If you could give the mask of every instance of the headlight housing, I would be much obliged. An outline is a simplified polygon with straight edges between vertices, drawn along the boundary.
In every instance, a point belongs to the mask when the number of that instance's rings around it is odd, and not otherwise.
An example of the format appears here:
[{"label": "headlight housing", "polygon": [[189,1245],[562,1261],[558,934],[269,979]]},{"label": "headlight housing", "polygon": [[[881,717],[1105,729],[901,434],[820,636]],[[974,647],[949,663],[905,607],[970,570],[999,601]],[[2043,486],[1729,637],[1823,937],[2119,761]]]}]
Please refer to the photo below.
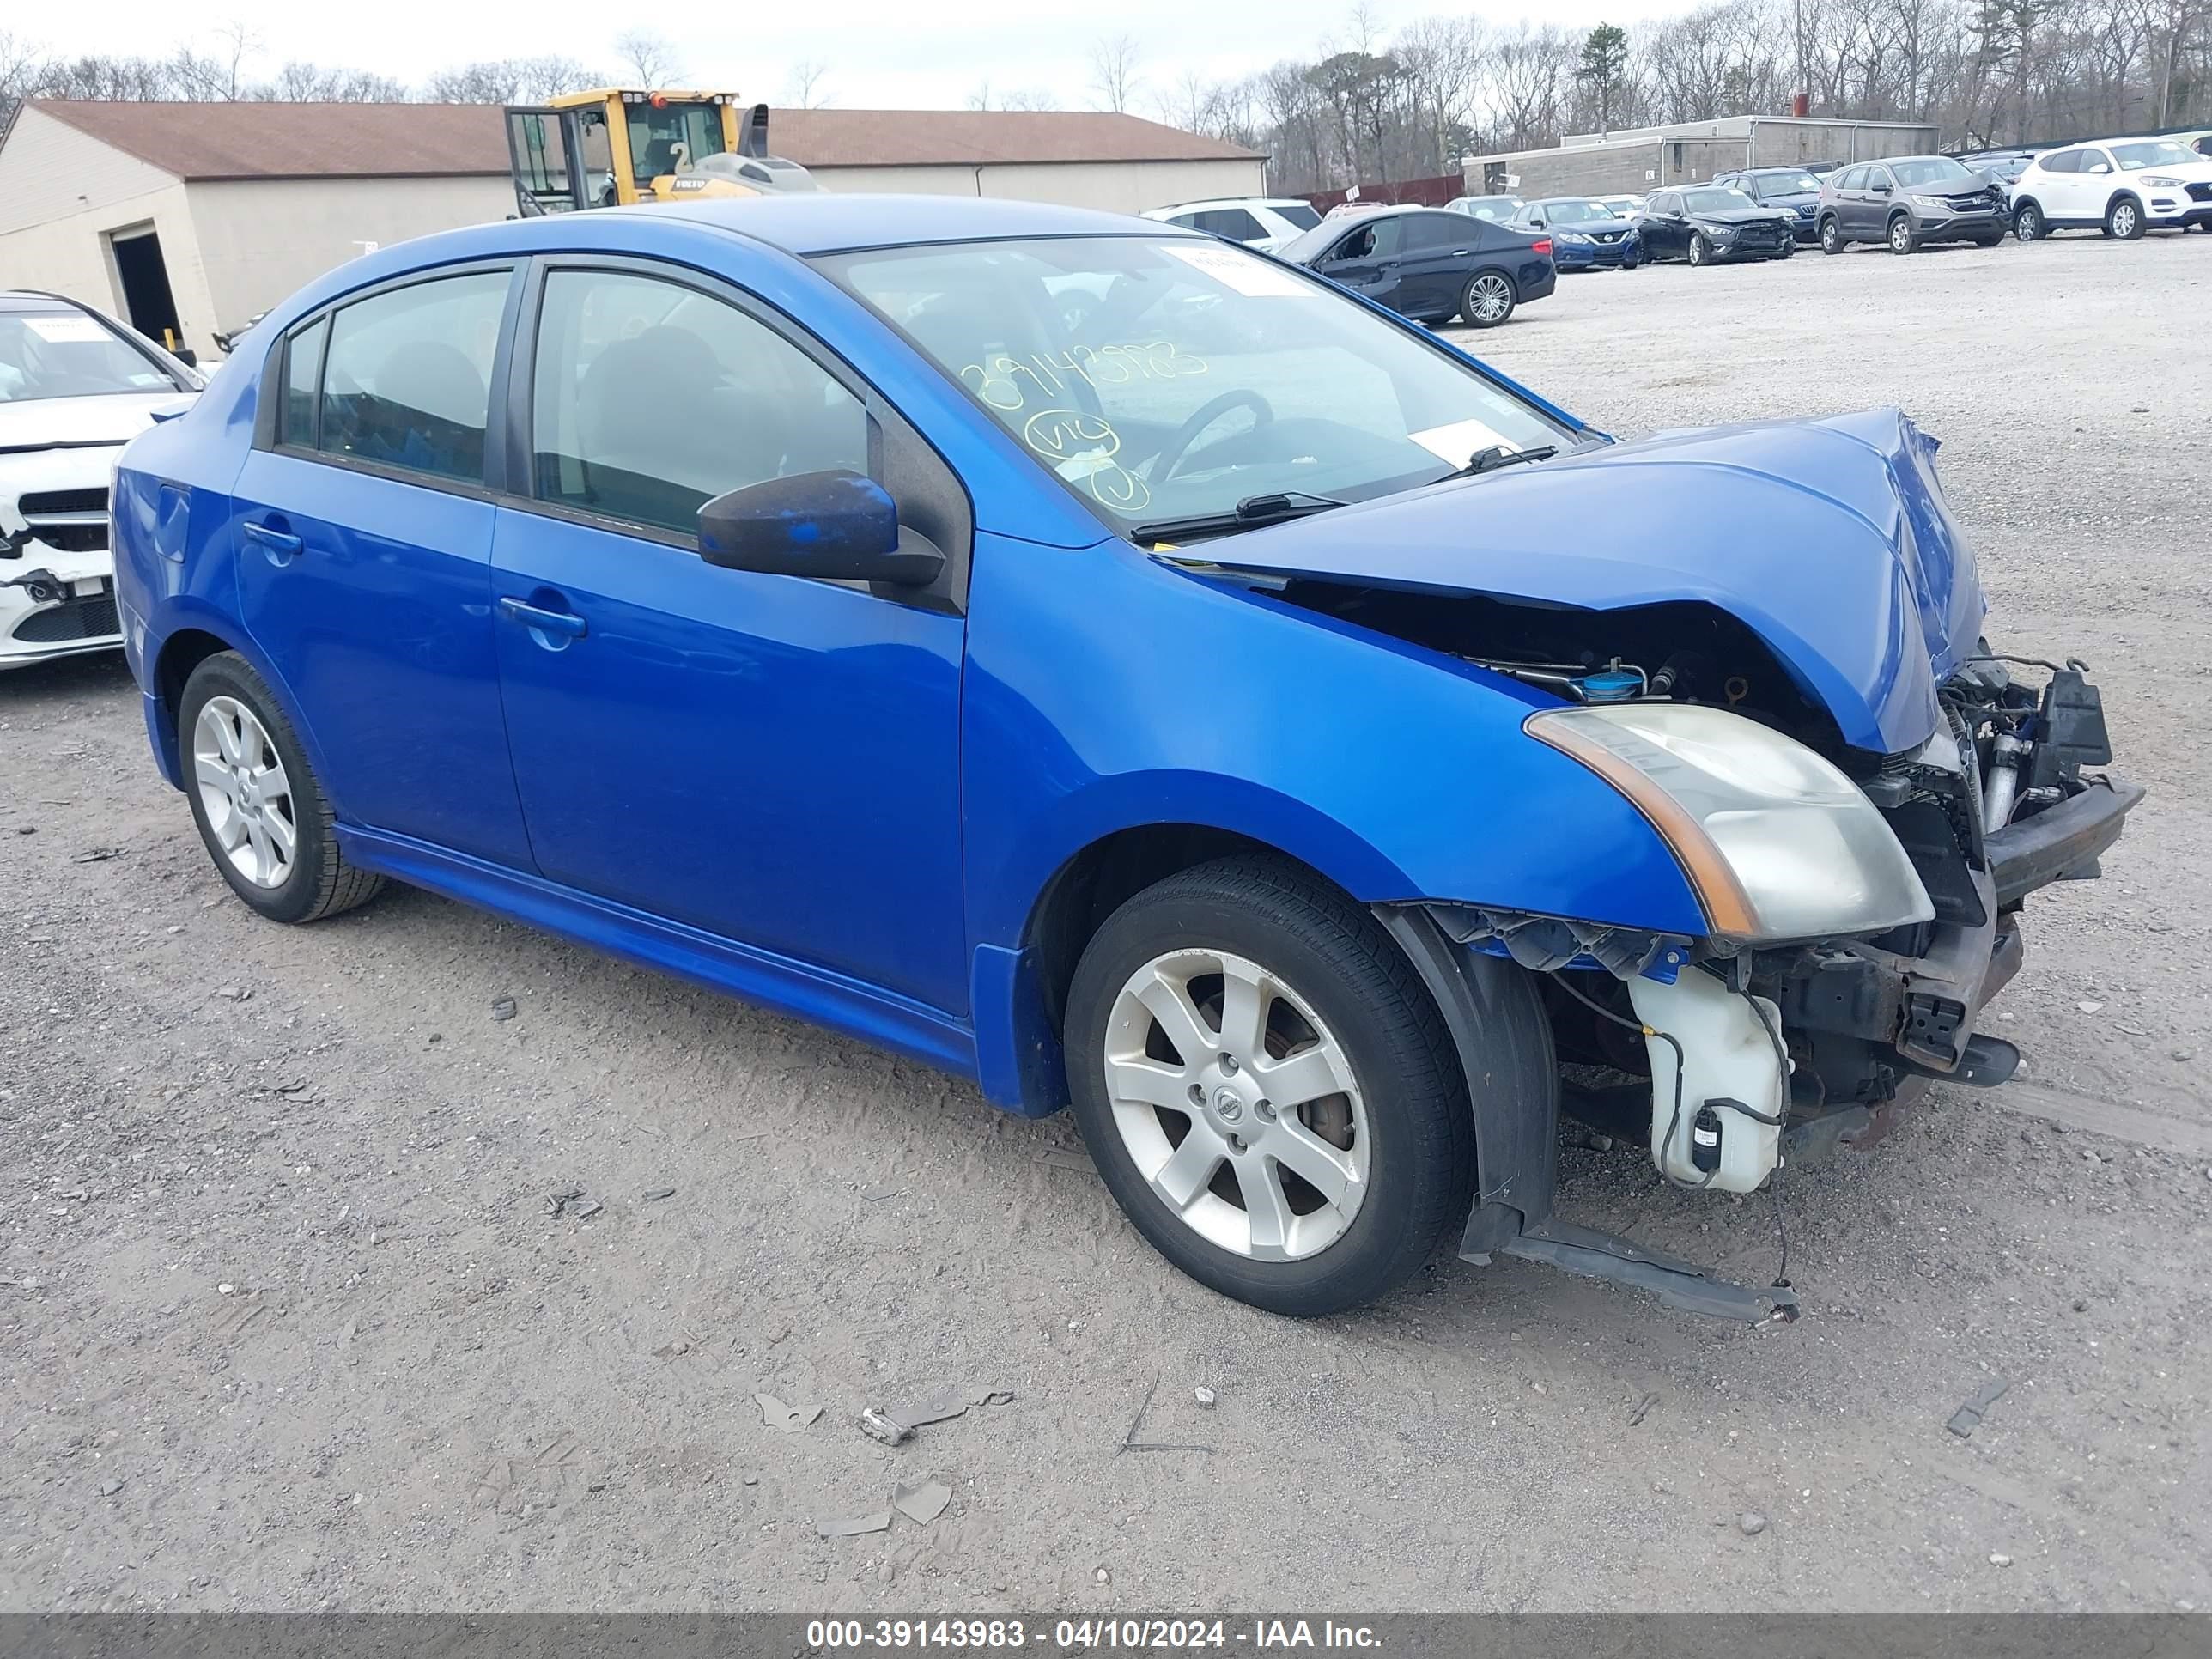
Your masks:
[{"label": "headlight housing", "polygon": [[1778,941],[1873,933],[1933,918],[1934,908],[1920,878],[1887,823],[1847,775],[1805,745],[1743,716],[1709,706],[1656,702],[1580,705],[1540,711],[1523,722],[1527,734],[1567,754],[1605,778],[1634,804],[1672,849],[1695,888],[1714,935],[1742,941]]},{"label": "headlight housing", "polygon": [[1926,195],[1915,194],[1909,197],[1911,203],[1917,207],[1936,211],[1948,211],[1950,204],[1942,198]]},{"label": "headlight housing", "polygon": [[2148,186],[2161,188],[2179,188],[2184,181],[2176,178],[2160,176],[2145,176],[2139,181]]},{"label": "headlight housing", "polygon": [[1562,243],[1579,245],[1586,242],[1589,239],[1582,234],[1566,230],[1558,230],[1553,233],[1556,239]]}]

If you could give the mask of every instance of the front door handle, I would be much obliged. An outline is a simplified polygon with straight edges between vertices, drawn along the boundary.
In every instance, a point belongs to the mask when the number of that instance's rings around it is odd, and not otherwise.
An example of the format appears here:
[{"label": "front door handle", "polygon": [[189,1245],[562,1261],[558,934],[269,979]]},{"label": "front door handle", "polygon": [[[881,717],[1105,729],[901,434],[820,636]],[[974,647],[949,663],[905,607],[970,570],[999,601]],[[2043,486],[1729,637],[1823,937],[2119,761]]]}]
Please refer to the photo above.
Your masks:
[{"label": "front door handle", "polygon": [[573,613],[539,607],[515,596],[502,596],[498,602],[500,612],[506,618],[538,632],[568,639],[580,639],[587,634],[587,624],[584,618]]},{"label": "front door handle", "polygon": [[241,526],[246,538],[259,546],[274,562],[283,563],[301,552],[304,544],[301,537],[268,524],[247,520]]}]

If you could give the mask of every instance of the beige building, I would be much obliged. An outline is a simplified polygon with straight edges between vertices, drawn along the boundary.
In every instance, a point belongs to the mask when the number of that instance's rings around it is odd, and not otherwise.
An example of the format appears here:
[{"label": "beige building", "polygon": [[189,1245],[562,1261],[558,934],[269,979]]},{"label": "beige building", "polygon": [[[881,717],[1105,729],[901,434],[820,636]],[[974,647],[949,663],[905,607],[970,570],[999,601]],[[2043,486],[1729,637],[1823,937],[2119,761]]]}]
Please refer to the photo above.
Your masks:
[{"label": "beige building", "polygon": [[[307,282],[370,247],[514,213],[502,112],[491,106],[139,103],[30,100],[0,136],[0,288],[48,289],[112,312],[158,339],[166,333],[207,359],[217,332],[235,329]],[[813,110],[776,112],[769,128],[775,149],[808,167],[827,189],[1018,198],[1129,212],[1186,200],[1265,193],[1263,155],[1122,113]]]},{"label": "beige building", "polygon": [[1664,126],[1567,137],[1554,147],[1466,158],[1462,164],[1466,191],[1475,195],[1512,193],[1528,200],[1554,195],[1645,194],[1667,186],[1699,182],[1719,173],[1749,167],[1846,162],[1936,151],[1940,131],[1932,124],[1910,122],[1869,122],[1796,117],[1738,116]]}]

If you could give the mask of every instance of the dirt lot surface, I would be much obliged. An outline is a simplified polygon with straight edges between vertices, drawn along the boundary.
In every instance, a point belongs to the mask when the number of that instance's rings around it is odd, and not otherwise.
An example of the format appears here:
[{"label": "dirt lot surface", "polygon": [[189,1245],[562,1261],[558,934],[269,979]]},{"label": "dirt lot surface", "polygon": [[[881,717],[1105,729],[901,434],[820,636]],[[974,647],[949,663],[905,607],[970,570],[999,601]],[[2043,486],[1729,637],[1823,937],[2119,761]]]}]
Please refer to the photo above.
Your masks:
[{"label": "dirt lot surface", "polygon": [[[967,1085],[410,890],[306,930],[264,925],[229,896],[147,758],[137,701],[118,660],[82,661],[0,679],[0,1603],[18,1609],[2212,1609],[2212,1336],[2207,878],[2212,522],[2202,438],[2212,427],[2212,235],[2119,245],[2079,236],[2037,246],[1581,276],[1478,344],[1504,368],[1616,434],[1897,402],[1939,436],[1953,498],[1981,554],[2002,647],[2087,659],[2103,685],[2122,768],[2155,791],[2100,882],[2062,887],[2033,904],[2030,962],[1992,1027],[2030,1050],[2027,1079],[1991,1097],[1945,1091],[1877,1149],[1785,1175],[1790,1266],[1809,1312],[1789,1328],[1732,1328],[1531,1265],[1439,1262],[1409,1291],[1361,1315],[1297,1325],[1220,1301],[1168,1271],[1111,1208],[1067,1122],[1000,1117]],[[1633,1152],[1567,1152],[1563,1211],[1765,1282],[1777,1267],[1772,1206],[1677,1194]],[[858,1431],[860,1407],[945,1384],[1015,1391],[890,1449]],[[816,1522],[887,1509],[896,1484],[937,1475],[953,1496],[935,1522],[825,1540]],[[1996,1377],[2011,1384],[1970,1440],[1945,1431],[1958,1406]],[[821,1416],[790,1431],[767,1425],[757,1392]]]}]

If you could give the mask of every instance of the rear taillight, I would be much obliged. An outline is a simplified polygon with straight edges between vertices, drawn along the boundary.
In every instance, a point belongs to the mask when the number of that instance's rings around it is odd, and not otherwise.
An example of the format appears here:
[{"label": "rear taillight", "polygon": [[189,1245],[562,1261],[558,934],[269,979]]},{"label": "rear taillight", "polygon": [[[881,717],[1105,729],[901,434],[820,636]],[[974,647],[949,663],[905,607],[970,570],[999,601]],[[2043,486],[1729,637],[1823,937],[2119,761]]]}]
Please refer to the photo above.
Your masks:
[{"label": "rear taillight", "polygon": [[1535,254],[1548,257],[1553,252],[1553,244],[1552,239],[1541,238],[1535,240],[1531,246],[1531,252]]}]

